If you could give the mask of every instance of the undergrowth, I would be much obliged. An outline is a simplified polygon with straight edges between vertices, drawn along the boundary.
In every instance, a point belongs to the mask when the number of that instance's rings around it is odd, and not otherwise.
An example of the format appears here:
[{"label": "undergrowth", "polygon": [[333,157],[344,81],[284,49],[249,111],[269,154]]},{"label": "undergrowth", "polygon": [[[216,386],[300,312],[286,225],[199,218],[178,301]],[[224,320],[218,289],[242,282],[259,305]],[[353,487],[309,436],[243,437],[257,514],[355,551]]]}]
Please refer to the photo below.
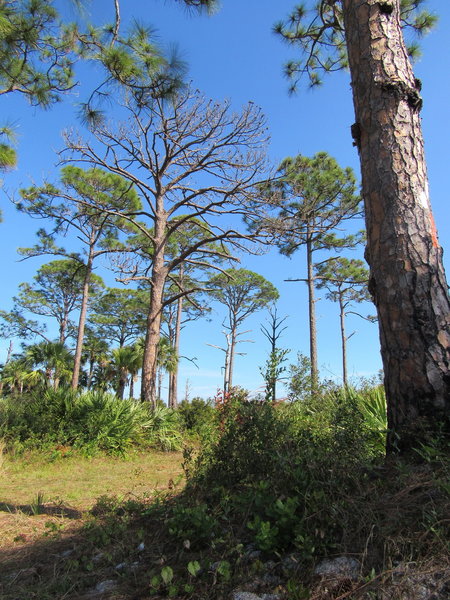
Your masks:
[{"label": "undergrowth", "polygon": [[[406,459],[399,457],[384,458],[384,405],[379,391],[373,393],[366,408],[364,394],[349,390],[336,390],[299,402],[278,404],[248,400],[243,390],[217,400],[213,426],[201,432],[201,444],[186,448],[184,459],[187,483],[183,490],[172,489],[150,501],[101,499],[85,526],[71,557],[72,572],[66,574],[65,598],[78,598],[94,585],[93,573],[101,571],[103,579],[115,581],[117,597],[212,599],[231,598],[232,591],[237,589],[295,600],[303,598],[396,598],[378,588],[389,583],[400,564],[404,572],[434,560],[450,579],[448,563],[450,531],[450,477],[448,440],[440,439],[421,445]],[[349,590],[318,595],[314,567],[323,557],[350,556],[358,559],[360,568],[359,580],[351,582]]]},{"label": "undergrowth", "polygon": [[11,397],[0,399],[0,435],[6,442],[10,452],[19,452],[26,449],[49,447],[72,447],[90,455],[100,451],[114,454],[123,455],[134,446],[153,447],[165,450],[180,450],[182,445],[182,438],[179,417],[175,412],[162,406],[151,412],[147,404],[131,399],[120,399],[111,394],[103,392],[93,392],[79,393],[66,388],[55,390],[49,389],[41,393],[19,398]]}]

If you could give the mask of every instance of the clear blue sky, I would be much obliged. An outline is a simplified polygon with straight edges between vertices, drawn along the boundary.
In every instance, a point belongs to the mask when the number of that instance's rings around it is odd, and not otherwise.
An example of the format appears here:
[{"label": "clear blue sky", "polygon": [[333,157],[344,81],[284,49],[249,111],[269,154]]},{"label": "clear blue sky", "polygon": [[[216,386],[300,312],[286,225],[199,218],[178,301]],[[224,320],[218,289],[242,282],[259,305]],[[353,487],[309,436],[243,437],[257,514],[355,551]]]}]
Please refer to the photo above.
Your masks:
[{"label": "clear blue sky", "polygon": [[[354,120],[348,74],[329,75],[322,88],[312,91],[300,88],[297,96],[287,96],[287,81],[282,77],[282,64],[296,55],[270,31],[274,22],[286,16],[294,4],[294,0],[223,0],[221,11],[211,17],[190,15],[175,2],[159,0],[148,1],[126,0],[123,4],[124,21],[134,17],[155,27],[162,45],[177,44],[182,57],[189,64],[189,77],[197,88],[214,99],[229,98],[237,109],[250,100],[261,107],[267,117],[271,136],[270,155],[275,165],[285,157],[301,153],[308,156],[323,150],[335,157],[342,166],[352,166],[359,176],[358,157],[350,135],[350,127]],[[10,205],[6,192],[11,194],[20,187],[40,182],[44,176],[52,179],[57,174],[55,150],[62,148],[61,131],[68,127],[80,128],[75,118],[77,97],[73,95],[50,111],[31,108],[23,99],[11,95],[2,99],[2,119],[16,125],[19,133],[19,164],[17,169],[3,177],[2,205],[4,221],[1,227],[2,308],[9,309],[19,282],[31,280],[37,268],[49,258],[17,262],[16,248],[33,244],[34,232],[42,224],[17,213]],[[428,7],[441,17],[435,31],[423,40],[423,57],[415,66],[415,74],[422,80],[424,104],[422,114],[432,201],[441,243],[444,249],[450,246],[450,229],[447,204],[448,190],[450,119],[448,105],[450,94],[450,49],[447,41],[450,28],[450,7],[447,0],[429,0]],[[308,353],[307,299],[305,284],[285,282],[287,278],[305,277],[304,255],[301,250],[291,259],[282,257],[275,250],[261,257],[241,256],[242,266],[260,273],[276,285],[280,293],[278,312],[281,317],[288,316],[287,327],[279,346],[290,349],[292,363],[297,352]],[[197,359],[198,369],[188,361],[181,362],[179,387],[182,396],[188,379],[191,395],[212,396],[222,382],[223,353],[206,344],[223,346],[222,321],[224,316],[219,307],[213,307],[212,320],[188,325],[183,332],[181,353]],[[237,358],[234,382],[255,392],[263,386],[258,367],[265,362],[269,346],[259,330],[268,317],[264,311],[255,315],[244,324],[244,329],[251,331],[244,337],[255,341],[240,345],[238,351],[247,353]],[[375,375],[381,367],[377,326],[349,316],[348,332],[357,331],[349,342],[348,366],[350,375],[355,377]],[[338,379],[341,374],[341,362],[337,306],[323,299],[317,302],[319,362],[323,376]],[[107,0],[94,0],[95,17],[103,18],[113,4]],[[5,359],[8,340],[0,340],[0,362]],[[374,312],[369,305],[361,309],[365,314]],[[21,347],[16,339],[15,350]]]}]

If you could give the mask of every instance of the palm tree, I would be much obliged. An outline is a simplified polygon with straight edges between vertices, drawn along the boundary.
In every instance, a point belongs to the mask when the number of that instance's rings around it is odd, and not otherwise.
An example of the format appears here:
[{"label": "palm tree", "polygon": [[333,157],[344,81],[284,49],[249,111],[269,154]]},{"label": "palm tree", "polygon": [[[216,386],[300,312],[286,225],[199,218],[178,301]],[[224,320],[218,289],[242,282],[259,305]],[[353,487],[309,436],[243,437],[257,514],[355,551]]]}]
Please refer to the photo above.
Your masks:
[{"label": "palm tree", "polygon": [[4,386],[7,386],[12,395],[20,395],[26,390],[36,387],[45,383],[44,377],[40,371],[36,370],[31,370],[23,356],[10,361],[2,367],[0,386],[0,394],[3,392]]},{"label": "palm tree", "polygon": [[111,364],[115,372],[117,380],[117,385],[116,394],[118,398],[123,399],[125,388],[128,382],[130,382],[130,397],[132,397],[134,392],[133,385],[135,379],[138,372],[142,366],[143,354],[143,350],[140,344],[135,344],[131,346],[124,346],[117,348],[112,351],[112,359]]},{"label": "palm tree", "polygon": [[108,344],[105,340],[100,338],[91,328],[87,327],[83,347],[83,359],[82,357],[83,365],[87,363],[88,367],[86,386],[88,390],[93,386],[95,369],[96,365],[104,364],[107,360],[109,348]]},{"label": "palm tree", "polygon": [[61,382],[67,383],[70,379],[73,368],[73,355],[64,344],[57,342],[50,342],[45,341],[32,345],[26,348],[25,355],[25,360],[28,365],[42,368],[41,372],[45,377],[47,384],[52,386],[56,390]]}]

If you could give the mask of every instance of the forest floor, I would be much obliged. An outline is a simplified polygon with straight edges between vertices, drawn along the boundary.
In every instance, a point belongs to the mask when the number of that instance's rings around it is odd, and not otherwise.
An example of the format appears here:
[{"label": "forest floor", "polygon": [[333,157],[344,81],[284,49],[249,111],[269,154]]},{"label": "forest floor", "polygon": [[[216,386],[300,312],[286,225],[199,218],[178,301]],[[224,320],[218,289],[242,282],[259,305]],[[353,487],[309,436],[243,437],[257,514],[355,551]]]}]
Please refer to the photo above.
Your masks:
[{"label": "forest floor", "polygon": [[[13,460],[6,458],[0,466],[0,600],[144,600],[180,597],[191,600],[243,598],[287,598],[291,600],[442,600],[450,593],[449,494],[448,461],[411,465],[398,462],[373,473],[352,500],[357,519],[350,514],[345,517],[357,536],[363,524],[357,515],[364,515],[374,524],[362,555],[355,542],[354,557],[360,560],[361,572],[355,581],[340,577],[332,590],[327,580],[318,582],[304,572],[298,553],[279,555],[268,561],[250,545],[246,547],[242,527],[223,511],[204,512],[200,499],[185,493],[181,453],[150,452],[132,455],[126,459],[101,456],[89,459],[59,449],[55,457],[33,454]],[[228,533],[200,552],[188,540],[209,527],[214,517],[220,525],[226,525]],[[375,554],[370,558],[369,545],[380,551],[379,569]],[[184,534],[178,541],[173,536],[175,527]],[[288,567],[294,561],[294,574],[286,575]],[[231,577],[232,560],[237,564],[236,574]],[[257,585],[258,595],[251,592],[250,585]]]},{"label": "forest floor", "polygon": [[[67,571],[76,571],[79,566],[69,559],[75,546],[86,543],[86,532],[95,512],[102,512],[102,505],[120,504],[136,501],[142,503],[173,487],[182,485],[182,454],[177,452],[167,453],[154,451],[132,455],[125,459],[103,456],[87,458],[69,453],[66,457],[62,448],[52,460],[35,452],[12,460],[4,459],[0,466],[0,598],[13,598],[20,600],[66,597],[67,586],[63,585],[59,593],[57,582],[62,573],[47,573],[46,564],[59,556],[66,559],[63,577],[67,577]],[[42,589],[40,584],[42,579],[48,579]]]}]

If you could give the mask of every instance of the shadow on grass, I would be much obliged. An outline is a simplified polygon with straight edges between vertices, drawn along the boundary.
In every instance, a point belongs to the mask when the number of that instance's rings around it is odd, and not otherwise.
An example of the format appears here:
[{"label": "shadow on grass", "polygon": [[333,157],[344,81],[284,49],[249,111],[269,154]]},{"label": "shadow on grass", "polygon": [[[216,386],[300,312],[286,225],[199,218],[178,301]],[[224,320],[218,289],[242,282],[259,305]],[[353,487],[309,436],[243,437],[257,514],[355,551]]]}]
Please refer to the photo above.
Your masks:
[{"label": "shadow on grass", "polygon": [[19,512],[29,516],[33,515],[42,514],[55,517],[61,517],[71,519],[80,519],[82,516],[82,512],[78,510],[60,503],[55,504],[53,503],[42,503],[19,505],[11,504],[13,503],[0,502],[0,511],[13,514]]},{"label": "shadow on grass", "polygon": [[[144,569],[143,554],[137,551],[134,522],[129,522],[126,532],[122,526],[121,540],[110,531],[111,525],[101,520],[94,520],[84,512],[83,519],[77,520],[81,513],[72,510],[72,520],[60,529],[50,530],[37,539],[28,541],[19,535],[16,543],[4,548],[0,548],[0,599],[5,600],[60,600],[103,599],[136,599],[136,587],[137,573],[131,573],[131,565],[136,565],[139,559],[139,569]],[[44,507],[45,515],[60,516],[66,507]],[[1,510],[12,510],[23,511],[28,507],[0,504]],[[36,516],[31,510],[30,515]],[[66,511],[63,516],[68,517]]]},{"label": "shadow on grass", "polygon": [[[114,497],[102,497],[90,511],[80,512],[61,505],[42,504],[40,514],[32,511],[35,507],[28,505],[22,506],[0,502],[0,511],[4,511],[3,516],[19,520],[14,533],[16,537],[6,546],[0,548],[0,600],[143,600],[149,598],[150,571],[156,567],[161,570],[162,547],[166,544],[167,529],[164,523],[164,515],[153,510],[146,514],[151,504],[129,501],[122,504]],[[0,512],[0,530],[2,517]]]}]

